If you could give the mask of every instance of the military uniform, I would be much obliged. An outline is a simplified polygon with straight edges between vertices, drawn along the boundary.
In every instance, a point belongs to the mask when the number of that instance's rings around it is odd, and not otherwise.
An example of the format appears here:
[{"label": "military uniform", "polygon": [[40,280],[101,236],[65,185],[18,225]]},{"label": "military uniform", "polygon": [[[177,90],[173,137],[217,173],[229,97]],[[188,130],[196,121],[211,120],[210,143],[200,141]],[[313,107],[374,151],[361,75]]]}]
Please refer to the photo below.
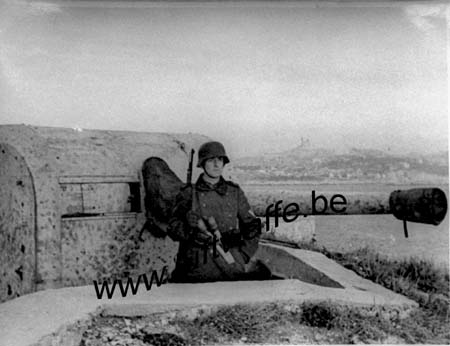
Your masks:
[{"label": "military uniform", "polygon": [[[264,276],[271,276],[267,269],[252,265],[250,270],[249,261],[257,250],[261,229],[260,220],[254,215],[242,190],[238,185],[221,177],[217,184],[212,185],[203,180],[203,173],[198,179],[194,188],[188,186],[182,189],[176,200],[172,218],[169,223],[168,235],[174,240],[180,242],[176,264],[176,268],[172,275],[172,282],[198,282],[255,279],[260,279]],[[214,245],[210,244],[207,248],[195,241],[195,230],[186,222],[186,214],[191,210],[195,211],[202,219],[207,220],[211,215],[215,219],[222,238],[223,247],[233,255],[235,262],[230,264],[212,250]]]}]

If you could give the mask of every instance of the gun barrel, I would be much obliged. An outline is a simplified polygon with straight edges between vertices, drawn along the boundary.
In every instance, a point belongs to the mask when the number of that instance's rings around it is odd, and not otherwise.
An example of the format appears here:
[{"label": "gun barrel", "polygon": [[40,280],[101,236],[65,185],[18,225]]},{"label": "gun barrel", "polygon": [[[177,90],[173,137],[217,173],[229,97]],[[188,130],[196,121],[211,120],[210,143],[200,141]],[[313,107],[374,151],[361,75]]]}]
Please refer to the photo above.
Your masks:
[{"label": "gun barrel", "polygon": [[[445,194],[440,188],[417,188],[406,190],[396,190],[389,195],[385,193],[379,193],[373,194],[353,193],[346,195],[335,195],[331,193],[318,193],[314,195],[296,191],[284,191],[277,195],[272,192],[264,192],[248,189],[247,195],[253,210],[257,216],[265,217],[267,212],[269,216],[274,216],[276,211],[279,215],[320,215],[350,215],[373,214],[393,214],[397,218],[401,220],[438,225],[445,217],[447,210],[447,199]],[[275,203],[282,200],[281,210],[275,211]],[[267,208],[272,204],[272,208]]]}]

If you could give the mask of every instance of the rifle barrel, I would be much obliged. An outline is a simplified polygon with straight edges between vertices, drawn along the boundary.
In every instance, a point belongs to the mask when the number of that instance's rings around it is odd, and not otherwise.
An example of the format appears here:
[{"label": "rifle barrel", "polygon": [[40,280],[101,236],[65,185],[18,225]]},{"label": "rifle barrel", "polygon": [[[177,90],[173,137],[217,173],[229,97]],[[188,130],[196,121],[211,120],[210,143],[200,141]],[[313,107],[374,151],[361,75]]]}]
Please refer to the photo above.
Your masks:
[{"label": "rifle barrel", "polygon": [[192,177],[193,163],[193,159],[195,150],[193,149],[191,149],[189,160],[189,162],[187,174],[187,184],[192,184]]}]

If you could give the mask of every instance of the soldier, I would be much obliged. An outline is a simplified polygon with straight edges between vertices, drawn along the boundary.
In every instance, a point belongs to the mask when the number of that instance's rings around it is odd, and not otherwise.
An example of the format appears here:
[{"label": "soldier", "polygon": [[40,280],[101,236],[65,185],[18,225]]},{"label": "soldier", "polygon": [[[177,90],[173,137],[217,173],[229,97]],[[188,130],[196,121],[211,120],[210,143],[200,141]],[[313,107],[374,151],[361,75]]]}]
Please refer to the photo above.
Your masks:
[{"label": "soldier", "polygon": [[[261,222],[253,213],[241,188],[236,184],[223,178],[222,173],[225,165],[230,162],[222,144],[218,142],[207,142],[202,145],[198,152],[198,162],[197,167],[201,167],[203,171],[194,186],[185,186],[177,197],[172,218],[169,222],[168,234],[174,240],[180,242],[175,269],[172,275],[172,282],[198,282],[255,279],[266,279],[270,277],[270,271],[259,262],[250,261],[258,247],[258,243],[261,232]],[[225,252],[225,256],[220,255],[215,251],[217,246]],[[214,230],[221,232],[218,238],[213,236]]]}]

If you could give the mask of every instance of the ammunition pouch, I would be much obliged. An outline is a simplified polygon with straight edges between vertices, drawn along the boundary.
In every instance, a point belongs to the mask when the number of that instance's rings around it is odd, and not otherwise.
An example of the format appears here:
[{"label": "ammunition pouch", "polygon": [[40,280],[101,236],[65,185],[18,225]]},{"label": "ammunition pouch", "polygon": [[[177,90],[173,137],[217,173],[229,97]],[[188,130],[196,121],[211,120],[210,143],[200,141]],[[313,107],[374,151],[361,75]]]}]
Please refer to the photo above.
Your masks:
[{"label": "ammunition pouch", "polygon": [[224,251],[227,251],[226,252],[231,248],[238,247],[242,245],[243,243],[243,239],[241,234],[239,230],[235,229],[233,229],[228,232],[224,232],[221,236],[221,241],[223,245]]}]

